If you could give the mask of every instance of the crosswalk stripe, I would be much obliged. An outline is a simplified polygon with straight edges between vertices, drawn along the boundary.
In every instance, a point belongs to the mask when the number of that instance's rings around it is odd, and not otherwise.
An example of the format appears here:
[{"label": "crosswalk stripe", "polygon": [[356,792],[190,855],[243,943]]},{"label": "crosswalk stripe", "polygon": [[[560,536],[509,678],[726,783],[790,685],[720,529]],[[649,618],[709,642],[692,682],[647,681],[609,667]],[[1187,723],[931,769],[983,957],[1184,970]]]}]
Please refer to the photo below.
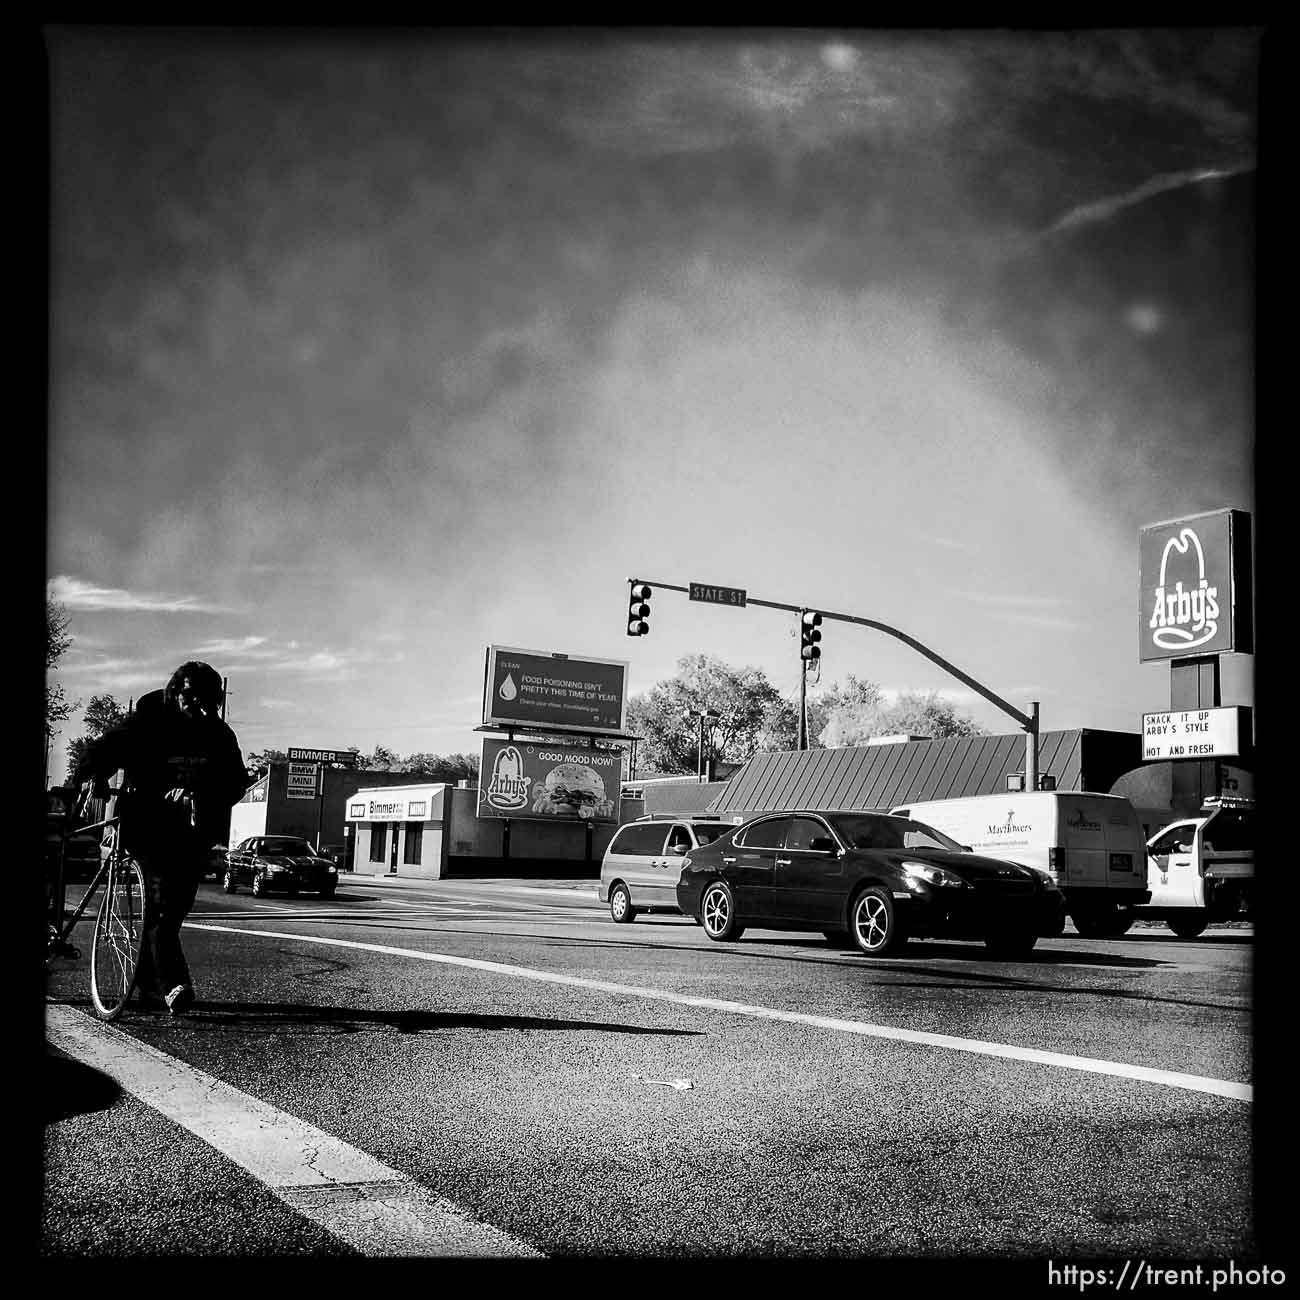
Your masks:
[{"label": "crosswalk stripe", "polygon": [[542,1258],[541,1253],[504,1231],[475,1220],[404,1175],[357,1148],[73,1008],[52,1003],[46,1007],[46,1038],[52,1045],[114,1079],[126,1091],[220,1151],[299,1213],[365,1256],[437,1256]]}]

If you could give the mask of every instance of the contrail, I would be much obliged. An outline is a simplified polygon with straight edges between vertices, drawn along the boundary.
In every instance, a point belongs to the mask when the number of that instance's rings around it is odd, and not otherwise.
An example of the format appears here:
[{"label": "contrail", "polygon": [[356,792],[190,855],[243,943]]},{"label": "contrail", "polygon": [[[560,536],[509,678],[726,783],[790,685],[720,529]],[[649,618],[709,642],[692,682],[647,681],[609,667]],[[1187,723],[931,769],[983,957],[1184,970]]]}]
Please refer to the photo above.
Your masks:
[{"label": "contrail", "polygon": [[1107,219],[1123,208],[1142,202],[1158,194],[1187,185],[1228,178],[1254,169],[1254,162],[1229,168],[1203,168],[1163,174],[1149,179],[1130,191],[1075,207],[1049,227],[1045,233],[1049,234],[1084,224]]}]

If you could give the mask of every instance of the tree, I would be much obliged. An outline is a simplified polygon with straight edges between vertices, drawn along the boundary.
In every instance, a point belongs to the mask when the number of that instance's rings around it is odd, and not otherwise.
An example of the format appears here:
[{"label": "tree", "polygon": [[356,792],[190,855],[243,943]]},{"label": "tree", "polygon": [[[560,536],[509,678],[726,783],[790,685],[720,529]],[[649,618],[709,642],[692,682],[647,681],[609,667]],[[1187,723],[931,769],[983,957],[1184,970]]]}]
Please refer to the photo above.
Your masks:
[{"label": "tree", "polygon": [[68,630],[68,616],[65,609],[47,596],[45,614],[46,618],[44,724],[47,743],[52,740],[58,724],[65,721],[76,707],[76,703],[67,701],[62,685],[50,680],[49,674],[56,668],[59,661],[72,644],[73,639]]},{"label": "tree", "polygon": [[720,716],[706,720],[704,734],[706,755],[730,762],[742,762],[760,749],[787,747],[796,722],[793,704],[783,699],[761,670],[751,667],[737,669],[710,655],[693,655],[678,659],[678,675],[628,700],[628,730],[641,738],[638,748],[638,773],[653,771],[668,774],[697,772],[701,720],[692,710],[715,710]]},{"label": "tree", "polygon": [[128,712],[110,694],[92,696],[85,708],[83,721],[87,732],[72,741],[68,748],[67,781],[71,781],[92,739],[96,739],[125,722]]},{"label": "tree", "polygon": [[969,716],[959,714],[954,706],[936,693],[904,692],[891,704],[882,699],[842,702],[831,710],[819,738],[823,746],[857,746],[877,736],[900,734],[924,736],[934,739],[976,736],[988,733]]},{"label": "tree", "polygon": [[268,748],[261,751],[250,751],[245,758],[245,766],[252,780],[260,780],[270,769],[273,763],[287,761],[287,753],[283,750],[272,748]]},{"label": "tree", "polygon": [[883,701],[881,689],[876,683],[848,674],[844,685],[833,683],[825,689],[809,693],[807,702],[808,720],[807,734],[809,748],[824,747],[820,737],[834,716],[846,711],[863,710],[880,706]]},{"label": "tree", "polygon": [[381,745],[377,745],[371,755],[360,755],[358,760],[359,766],[365,769],[377,771],[402,771],[401,762],[395,752]]},{"label": "tree", "polygon": [[463,780],[476,780],[479,769],[479,757],[466,754],[453,754],[445,756],[429,753],[416,753],[402,760],[402,769],[428,782],[453,783]]}]

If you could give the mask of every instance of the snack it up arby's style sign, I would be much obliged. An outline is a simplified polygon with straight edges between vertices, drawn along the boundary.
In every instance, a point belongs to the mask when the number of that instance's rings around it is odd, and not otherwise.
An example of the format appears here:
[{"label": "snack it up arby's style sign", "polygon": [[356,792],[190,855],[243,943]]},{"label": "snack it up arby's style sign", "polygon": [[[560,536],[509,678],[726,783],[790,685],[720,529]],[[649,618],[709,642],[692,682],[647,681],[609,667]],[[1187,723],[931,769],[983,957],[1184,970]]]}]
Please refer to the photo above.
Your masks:
[{"label": "snack it up arby's style sign", "polygon": [[1139,537],[1140,577],[1139,632],[1141,662],[1229,653],[1253,653],[1252,584],[1250,515],[1242,511],[1226,509],[1142,527]]},{"label": "snack it up arby's style sign", "polygon": [[483,722],[489,726],[524,726],[552,731],[621,736],[625,728],[627,662],[576,657],[490,645],[487,652]]}]

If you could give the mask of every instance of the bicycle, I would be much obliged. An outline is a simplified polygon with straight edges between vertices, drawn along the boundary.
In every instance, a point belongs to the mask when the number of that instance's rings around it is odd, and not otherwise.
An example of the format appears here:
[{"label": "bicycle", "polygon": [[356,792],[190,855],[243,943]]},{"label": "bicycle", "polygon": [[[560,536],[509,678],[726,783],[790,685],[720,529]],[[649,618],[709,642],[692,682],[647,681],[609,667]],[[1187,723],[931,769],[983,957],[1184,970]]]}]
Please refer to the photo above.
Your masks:
[{"label": "bicycle", "polygon": [[[56,884],[50,904],[46,960],[56,957],[80,958],[80,951],[69,938],[97,893],[103,889],[91,939],[90,978],[91,999],[97,1017],[109,1022],[119,1017],[135,986],[143,939],[146,882],[140,866],[122,846],[120,817],[115,816],[72,830],[62,835]],[[101,852],[101,863],[74,912],[66,915],[66,883],[64,876],[66,844],[68,837],[103,828],[109,831],[106,855]]]}]

